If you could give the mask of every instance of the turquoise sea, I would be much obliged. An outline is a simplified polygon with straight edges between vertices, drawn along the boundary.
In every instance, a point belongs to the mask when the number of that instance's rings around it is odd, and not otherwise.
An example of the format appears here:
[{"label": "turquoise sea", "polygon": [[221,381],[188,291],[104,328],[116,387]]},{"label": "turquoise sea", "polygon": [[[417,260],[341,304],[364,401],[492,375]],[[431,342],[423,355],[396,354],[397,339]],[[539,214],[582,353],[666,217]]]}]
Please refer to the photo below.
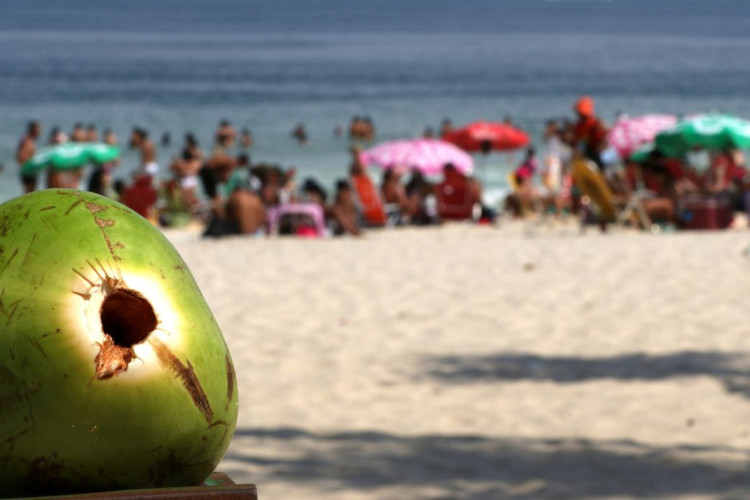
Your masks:
[{"label": "turquoise sea", "polygon": [[[333,136],[334,126],[346,126],[353,115],[370,116],[376,124],[379,140],[417,136],[425,126],[437,127],[446,116],[458,124],[482,118],[497,121],[508,115],[538,140],[545,119],[570,115],[572,102],[583,92],[595,97],[600,115],[611,120],[615,113],[728,111],[750,118],[750,2],[739,0],[466,0],[371,0],[366,3],[340,0],[284,0],[269,3],[249,0],[65,0],[4,0],[0,6],[0,130],[0,202],[21,193],[13,152],[28,119],[41,120],[45,134],[55,125],[68,132],[77,121],[112,128],[123,141],[135,124],[146,127],[155,139],[169,131],[173,145],[159,149],[161,167],[177,152],[183,132],[193,131],[209,151],[213,132],[221,118],[251,129],[255,140],[251,158],[297,167],[301,177],[313,174],[328,184],[346,172],[348,140]],[[495,155],[479,160],[491,200],[499,198],[513,156]],[[297,122],[305,122],[311,138],[309,146],[298,146],[288,135]],[[137,161],[133,152],[126,152],[119,176],[126,177]]]}]

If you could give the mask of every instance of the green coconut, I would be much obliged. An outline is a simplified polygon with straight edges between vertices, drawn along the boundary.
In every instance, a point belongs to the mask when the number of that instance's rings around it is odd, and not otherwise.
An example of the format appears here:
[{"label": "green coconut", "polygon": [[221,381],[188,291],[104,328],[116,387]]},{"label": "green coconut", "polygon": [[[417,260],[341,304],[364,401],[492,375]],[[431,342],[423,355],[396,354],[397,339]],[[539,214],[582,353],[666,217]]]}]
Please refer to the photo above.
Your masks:
[{"label": "green coconut", "polygon": [[45,190],[20,197],[0,205],[0,495],[13,496],[192,485],[203,483],[217,465],[230,442],[236,424],[238,401],[234,370],[223,336],[186,264],[165,237],[145,219],[123,205],[95,194],[71,190]]}]

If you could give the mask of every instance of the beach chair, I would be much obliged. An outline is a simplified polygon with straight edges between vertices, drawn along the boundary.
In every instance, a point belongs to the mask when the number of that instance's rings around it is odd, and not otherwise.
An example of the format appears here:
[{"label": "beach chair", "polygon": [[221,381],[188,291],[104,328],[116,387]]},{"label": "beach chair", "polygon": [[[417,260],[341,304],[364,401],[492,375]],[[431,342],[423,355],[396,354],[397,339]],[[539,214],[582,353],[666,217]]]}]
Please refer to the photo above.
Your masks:
[{"label": "beach chair", "polygon": [[[584,214],[581,220],[581,229],[585,228],[586,223],[591,222],[592,218],[604,225],[609,222],[613,222],[618,225],[625,226],[634,216],[644,230],[652,227],[652,222],[643,204],[643,200],[653,195],[649,192],[638,190],[634,191],[623,208],[618,207],[613,193],[604,176],[595,163],[586,159],[577,159],[572,164],[572,174],[574,183],[583,195],[582,200],[584,207]],[[595,209],[595,214],[590,208],[592,204]]]},{"label": "beach chair", "polygon": [[475,205],[473,194],[467,178],[457,178],[449,181],[444,181],[436,185],[435,190],[435,196],[437,203],[437,211],[440,218],[444,220],[452,220],[456,221],[465,220],[470,220],[474,219]]},{"label": "beach chair", "polygon": [[390,205],[384,203],[379,189],[368,175],[364,174],[359,174],[350,176],[350,182],[357,206],[363,219],[364,225],[371,227],[388,227],[396,225],[400,217],[400,210],[398,206]]},{"label": "beach chair", "polygon": [[281,233],[288,234],[308,236],[322,237],[326,236],[326,228],[323,210],[318,204],[312,203],[292,203],[269,208],[267,212],[267,225],[269,234],[279,234],[282,227]]}]

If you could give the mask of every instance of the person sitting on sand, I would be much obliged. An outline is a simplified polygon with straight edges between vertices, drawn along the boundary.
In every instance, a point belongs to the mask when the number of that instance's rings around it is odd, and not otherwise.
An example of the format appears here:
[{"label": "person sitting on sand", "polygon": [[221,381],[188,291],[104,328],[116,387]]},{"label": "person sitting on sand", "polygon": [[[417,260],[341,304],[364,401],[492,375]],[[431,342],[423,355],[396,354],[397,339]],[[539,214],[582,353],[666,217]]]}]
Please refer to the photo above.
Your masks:
[{"label": "person sitting on sand", "polygon": [[395,168],[390,168],[384,171],[381,187],[382,196],[385,204],[395,208],[399,213],[399,223],[408,223],[412,211],[412,207],[410,203],[404,186],[401,182],[401,174],[399,170]]},{"label": "person sitting on sand", "polygon": [[511,180],[514,184],[512,192],[506,198],[506,209],[512,212],[515,217],[521,217],[543,206],[542,195],[534,185],[533,178],[539,167],[537,161],[535,148],[529,146],[522,162],[513,173]]},{"label": "person sitting on sand", "polygon": [[323,210],[324,215],[328,224],[334,227],[334,234],[342,234],[346,233],[356,236],[360,235],[361,231],[355,217],[353,217],[346,201],[346,193],[337,191],[337,202],[331,205],[326,203],[327,198],[327,194],[325,190],[318,182],[311,178],[306,179],[301,188],[302,199],[307,202],[319,205]]},{"label": "person sitting on sand", "polygon": [[462,173],[458,171],[454,164],[448,163],[443,166],[443,180],[435,186],[435,194],[437,201],[438,214],[442,220],[468,220],[473,218],[475,206],[480,203],[481,197],[481,190],[478,183],[474,182]]},{"label": "person sitting on sand", "polygon": [[734,198],[737,192],[736,181],[744,176],[743,170],[735,160],[735,156],[732,151],[718,151],[712,153],[710,166],[700,179],[701,190],[707,195],[713,197],[723,197],[729,199]]},{"label": "person sitting on sand", "polygon": [[247,173],[247,156],[241,155],[236,158],[224,156],[214,156],[201,171],[201,176],[206,194],[212,199],[212,213],[203,236],[216,237],[233,234],[258,234],[265,227],[266,219],[266,209],[260,197],[238,178],[244,177],[241,172]]},{"label": "person sitting on sand", "polygon": [[360,217],[352,188],[346,179],[338,179],[335,185],[334,206],[339,207],[342,213],[347,217],[359,225],[359,221]]},{"label": "person sitting on sand", "polygon": [[436,222],[436,214],[430,212],[427,206],[427,200],[434,195],[434,187],[424,176],[418,169],[413,169],[410,178],[405,187],[409,205],[410,223],[418,225],[428,225]]}]

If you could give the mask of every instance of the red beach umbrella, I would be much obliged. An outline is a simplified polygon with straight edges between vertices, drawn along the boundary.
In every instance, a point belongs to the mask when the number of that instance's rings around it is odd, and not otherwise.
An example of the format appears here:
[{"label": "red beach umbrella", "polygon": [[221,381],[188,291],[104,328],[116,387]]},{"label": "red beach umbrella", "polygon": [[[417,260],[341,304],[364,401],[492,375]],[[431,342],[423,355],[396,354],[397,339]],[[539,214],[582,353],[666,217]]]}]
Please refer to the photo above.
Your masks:
[{"label": "red beach umbrella", "polygon": [[529,137],[525,132],[507,124],[482,121],[478,121],[467,125],[442,137],[444,141],[452,143],[469,152],[479,152],[488,153],[492,150],[501,151],[507,151],[517,149],[529,144]]}]

